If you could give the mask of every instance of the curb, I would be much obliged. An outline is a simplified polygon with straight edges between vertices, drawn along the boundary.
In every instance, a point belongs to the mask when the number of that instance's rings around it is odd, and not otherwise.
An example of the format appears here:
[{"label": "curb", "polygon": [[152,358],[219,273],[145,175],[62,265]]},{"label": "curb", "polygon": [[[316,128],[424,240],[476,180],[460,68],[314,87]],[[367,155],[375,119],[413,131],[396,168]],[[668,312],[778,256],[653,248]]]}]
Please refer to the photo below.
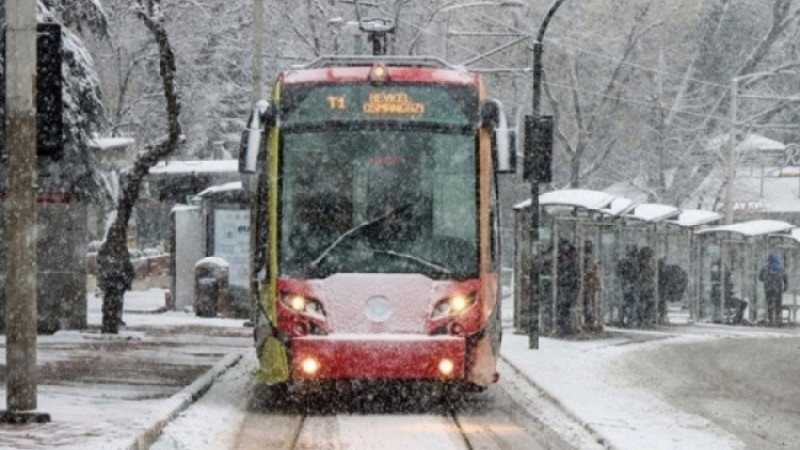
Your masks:
[{"label": "curb", "polygon": [[145,428],[141,429],[131,443],[121,448],[127,450],[147,450],[153,445],[163,430],[175,417],[205,394],[210,388],[216,379],[240,361],[243,355],[239,353],[227,355],[199,378],[168,399],[154,414],[158,419]]},{"label": "curb", "polygon": [[511,368],[518,376],[526,381],[530,387],[534,389],[540,393],[567,416],[573,420],[588,432],[592,436],[593,436],[600,445],[609,450],[618,450],[609,441],[605,436],[588,423],[571,411],[560,401],[539,385],[530,377],[521,370],[508,358],[504,356],[502,352],[498,354],[499,358]]}]

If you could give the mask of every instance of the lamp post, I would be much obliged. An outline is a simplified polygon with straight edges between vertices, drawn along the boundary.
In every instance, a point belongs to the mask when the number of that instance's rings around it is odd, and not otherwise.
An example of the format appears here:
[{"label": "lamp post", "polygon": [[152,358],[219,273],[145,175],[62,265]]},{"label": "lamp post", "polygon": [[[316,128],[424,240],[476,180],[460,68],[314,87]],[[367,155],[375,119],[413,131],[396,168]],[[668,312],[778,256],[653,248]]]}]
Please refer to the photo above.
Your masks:
[{"label": "lamp post", "polygon": [[[539,305],[540,301],[539,282],[539,260],[538,247],[540,218],[539,213],[539,185],[538,172],[534,170],[531,179],[531,212],[530,235],[531,254],[530,275],[530,297],[529,338],[529,349],[539,349]],[[542,70],[543,42],[544,35],[551,19],[564,0],[556,0],[549,8],[539,28],[537,36],[533,44],[533,72],[532,109],[533,129],[540,133],[542,128],[536,125],[541,121],[541,86]],[[532,136],[532,141],[536,139],[536,136]]]}]

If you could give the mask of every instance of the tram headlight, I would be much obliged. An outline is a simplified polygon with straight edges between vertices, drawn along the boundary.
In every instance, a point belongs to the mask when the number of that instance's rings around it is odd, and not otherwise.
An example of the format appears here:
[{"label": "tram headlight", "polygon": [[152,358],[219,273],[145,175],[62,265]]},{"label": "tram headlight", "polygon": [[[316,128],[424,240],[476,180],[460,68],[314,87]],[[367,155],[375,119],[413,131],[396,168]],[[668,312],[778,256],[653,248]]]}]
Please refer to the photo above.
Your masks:
[{"label": "tram headlight", "polygon": [[304,311],[306,307],[306,303],[307,303],[305,298],[299,295],[294,295],[289,297],[288,303],[291,308],[297,311]]},{"label": "tram headlight", "polygon": [[322,317],[325,317],[324,309],[319,301],[315,299],[306,297],[300,294],[286,293],[281,293],[280,298],[282,303],[294,311],[300,312]]},{"label": "tram headlight", "polygon": [[302,370],[306,375],[311,376],[316,375],[319,370],[320,366],[319,362],[315,358],[308,356],[310,357],[306,357],[302,360],[300,365]]},{"label": "tram headlight", "polygon": [[459,315],[465,311],[476,302],[477,296],[477,292],[473,292],[469,293],[457,293],[450,297],[439,301],[435,306],[432,315],[432,319],[438,319],[443,317]]}]

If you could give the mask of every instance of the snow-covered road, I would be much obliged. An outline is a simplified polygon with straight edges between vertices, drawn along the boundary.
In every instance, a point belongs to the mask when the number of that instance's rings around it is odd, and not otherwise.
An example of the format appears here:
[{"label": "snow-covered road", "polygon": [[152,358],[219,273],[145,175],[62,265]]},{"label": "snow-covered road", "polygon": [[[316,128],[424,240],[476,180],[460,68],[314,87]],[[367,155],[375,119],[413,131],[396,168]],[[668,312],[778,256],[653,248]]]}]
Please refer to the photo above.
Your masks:
[{"label": "snow-covered road", "polygon": [[218,381],[206,396],[165,429],[161,438],[152,448],[158,450],[171,450],[188,448],[269,449],[372,449],[380,447],[393,450],[430,448],[443,449],[602,449],[595,436],[507,364],[501,363],[501,382],[486,392],[468,395],[464,401],[455,404],[415,397],[399,400],[391,394],[331,399],[336,405],[323,404],[301,413],[294,411],[284,412],[247,407],[245,397],[249,391],[255,364],[254,359],[246,357]]}]

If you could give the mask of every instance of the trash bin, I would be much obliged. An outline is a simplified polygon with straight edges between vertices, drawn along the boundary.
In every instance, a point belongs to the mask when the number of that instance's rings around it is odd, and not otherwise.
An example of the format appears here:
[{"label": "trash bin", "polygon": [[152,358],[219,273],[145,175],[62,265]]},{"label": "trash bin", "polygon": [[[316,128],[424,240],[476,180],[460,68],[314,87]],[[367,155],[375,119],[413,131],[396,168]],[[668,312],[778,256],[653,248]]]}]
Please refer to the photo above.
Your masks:
[{"label": "trash bin", "polygon": [[196,316],[205,317],[211,317],[216,316],[217,312],[220,308],[224,308],[227,304],[227,293],[229,273],[229,264],[224,260],[217,257],[208,257],[200,260],[195,264],[195,287],[194,308]]}]

